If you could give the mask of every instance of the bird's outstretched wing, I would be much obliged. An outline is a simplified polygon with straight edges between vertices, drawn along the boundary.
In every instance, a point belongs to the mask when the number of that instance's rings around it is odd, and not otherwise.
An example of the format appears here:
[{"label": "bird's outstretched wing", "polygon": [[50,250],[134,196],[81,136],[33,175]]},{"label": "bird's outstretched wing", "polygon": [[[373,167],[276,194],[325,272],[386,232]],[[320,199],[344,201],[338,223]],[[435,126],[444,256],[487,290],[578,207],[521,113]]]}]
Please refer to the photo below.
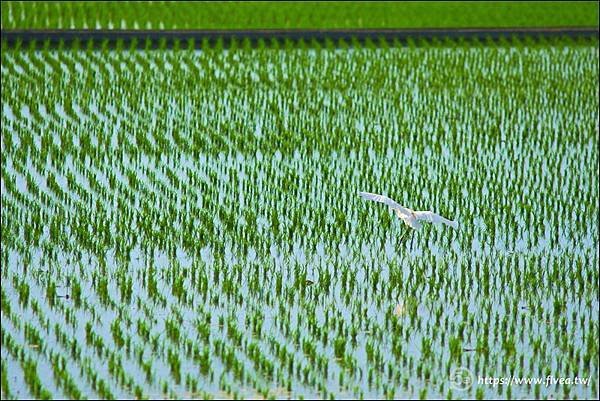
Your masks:
[{"label": "bird's outstretched wing", "polygon": [[394,209],[398,209],[401,213],[409,215],[412,211],[402,206],[393,200],[385,196],[366,192],[359,192],[359,195],[364,199],[373,201],[383,203]]},{"label": "bird's outstretched wing", "polygon": [[454,229],[458,229],[458,222],[450,220],[433,212],[429,211],[415,211],[414,213],[417,219],[430,222],[436,224],[445,224],[454,228]]}]

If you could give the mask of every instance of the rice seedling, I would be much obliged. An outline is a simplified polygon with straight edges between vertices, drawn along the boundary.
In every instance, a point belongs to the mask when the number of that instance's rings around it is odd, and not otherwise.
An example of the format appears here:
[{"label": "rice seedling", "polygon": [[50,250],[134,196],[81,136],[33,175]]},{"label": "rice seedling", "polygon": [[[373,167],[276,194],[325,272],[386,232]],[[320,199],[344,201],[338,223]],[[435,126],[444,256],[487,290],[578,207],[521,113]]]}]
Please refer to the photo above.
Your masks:
[{"label": "rice seedling", "polygon": [[[598,375],[598,102],[598,42],[565,39],[543,43],[513,40],[496,44],[472,42],[414,43],[404,48],[391,43],[341,49],[334,44],[271,43],[252,49],[242,42],[228,49],[206,46],[198,52],[182,44],[177,50],[109,50],[84,43],[66,49],[4,47],[1,58],[2,96],[2,252],[2,397],[65,398],[235,397],[442,398],[597,397]],[[396,246],[403,227],[385,208],[370,207],[356,193],[367,188],[423,210],[435,210],[462,223],[459,231],[424,224],[410,248]],[[477,377],[590,377],[591,385],[554,384],[501,386],[480,384]],[[449,377],[457,367],[467,368],[476,380],[467,389],[453,387]]]}]

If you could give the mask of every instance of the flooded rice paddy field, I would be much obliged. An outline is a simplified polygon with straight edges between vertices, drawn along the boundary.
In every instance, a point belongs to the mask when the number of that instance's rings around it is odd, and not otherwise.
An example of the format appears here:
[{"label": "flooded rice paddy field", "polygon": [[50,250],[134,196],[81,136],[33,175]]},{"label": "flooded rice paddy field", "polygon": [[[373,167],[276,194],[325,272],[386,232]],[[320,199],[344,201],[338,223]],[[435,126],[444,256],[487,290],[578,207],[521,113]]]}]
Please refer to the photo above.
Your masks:
[{"label": "flooded rice paddy field", "polygon": [[[302,397],[428,398],[596,398],[598,394],[598,116],[598,43],[564,42],[550,44],[520,43],[344,49],[291,47],[194,51],[7,50],[2,52],[1,182],[2,218],[2,398],[45,397],[295,398]],[[384,193],[410,208],[435,211],[460,222],[460,230],[428,226],[403,243],[401,223],[382,205],[361,200],[357,191]],[[481,383],[480,377],[543,378],[543,383],[504,386]],[[548,377],[589,379],[588,384],[554,384]],[[458,374],[472,382],[455,381]]]}]

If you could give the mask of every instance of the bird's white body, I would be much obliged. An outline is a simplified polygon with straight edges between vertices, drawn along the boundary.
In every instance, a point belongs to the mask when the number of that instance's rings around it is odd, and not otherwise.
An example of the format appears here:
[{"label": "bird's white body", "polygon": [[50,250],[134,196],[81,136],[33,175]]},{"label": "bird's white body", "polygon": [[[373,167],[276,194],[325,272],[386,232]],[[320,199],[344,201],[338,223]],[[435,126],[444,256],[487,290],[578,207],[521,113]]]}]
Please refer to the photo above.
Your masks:
[{"label": "bird's white body", "polygon": [[415,230],[419,230],[422,226],[422,220],[436,224],[445,224],[454,228],[454,229],[458,229],[458,222],[450,220],[431,211],[415,211],[399,204],[393,200],[385,196],[366,192],[359,192],[359,195],[364,199],[386,204],[397,216],[400,219],[407,225]]}]

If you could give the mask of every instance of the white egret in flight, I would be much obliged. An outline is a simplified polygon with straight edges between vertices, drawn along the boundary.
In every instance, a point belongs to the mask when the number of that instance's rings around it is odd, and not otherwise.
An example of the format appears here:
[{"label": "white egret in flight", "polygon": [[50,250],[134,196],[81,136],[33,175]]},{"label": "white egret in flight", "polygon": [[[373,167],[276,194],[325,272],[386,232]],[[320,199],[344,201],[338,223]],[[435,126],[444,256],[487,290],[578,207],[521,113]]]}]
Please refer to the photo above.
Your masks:
[{"label": "white egret in flight", "polygon": [[385,196],[366,192],[359,192],[359,195],[364,199],[382,203],[388,206],[397,216],[400,219],[408,226],[413,229],[418,230],[422,227],[422,221],[430,222],[436,224],[445,224],[454,228],[454,229],[458,229],[458,222],[450,220],[431,211],[415,211],[399,204],[393,200]]}]

